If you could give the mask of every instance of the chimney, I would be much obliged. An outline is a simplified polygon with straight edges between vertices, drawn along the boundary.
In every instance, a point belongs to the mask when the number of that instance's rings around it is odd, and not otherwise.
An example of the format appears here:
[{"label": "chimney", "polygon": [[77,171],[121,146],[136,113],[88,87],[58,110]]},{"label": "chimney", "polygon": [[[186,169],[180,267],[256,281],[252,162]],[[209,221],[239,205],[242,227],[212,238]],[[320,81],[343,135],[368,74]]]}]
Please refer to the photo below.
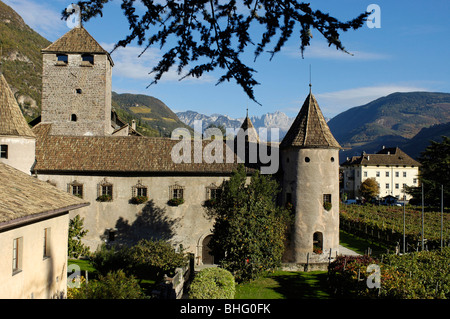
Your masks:
[{"label": "chimney", "polygon": [[132,129],[135,130],[136,130],[136,121],[134,120],[132,120]]}]

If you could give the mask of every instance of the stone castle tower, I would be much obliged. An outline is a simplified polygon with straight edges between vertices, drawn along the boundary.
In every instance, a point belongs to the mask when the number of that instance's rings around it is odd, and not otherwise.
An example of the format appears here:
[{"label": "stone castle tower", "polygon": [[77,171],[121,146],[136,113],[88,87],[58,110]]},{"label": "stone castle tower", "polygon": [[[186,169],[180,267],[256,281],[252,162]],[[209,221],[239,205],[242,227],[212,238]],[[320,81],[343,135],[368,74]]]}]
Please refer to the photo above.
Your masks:
[{"label": "stone castle tower", "polygon": [[111,121],[111,108],[112,72],[113,62],[108,52],[103,49],[98,43],[81,25],[74,28],[49,46],[41,51],[43,55],[42,98],[42,104],[41,123],[52,123],[52,134],[59,135],[92,135],[97,136],[108,135],[112,132]]},{"label": "stone castle tower", "polygon": [[281,195],[283,204],[291,203],[295,214],[295,222],[286,255],[285,262],[298,263],[327,261],[329,256],[335,257],[339,247],[339,153],[340,146],[333,136],[324,118],[314,95],[310,91],[300,111],[280,145],[280,162],[282,191]]}]

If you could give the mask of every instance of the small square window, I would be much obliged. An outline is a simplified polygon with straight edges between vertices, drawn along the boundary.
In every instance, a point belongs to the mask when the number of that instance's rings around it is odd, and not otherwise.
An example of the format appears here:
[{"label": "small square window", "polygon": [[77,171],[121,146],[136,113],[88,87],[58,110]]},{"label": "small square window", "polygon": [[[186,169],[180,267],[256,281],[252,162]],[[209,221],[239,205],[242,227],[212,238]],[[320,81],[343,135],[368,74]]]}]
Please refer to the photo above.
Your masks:
[{"label": "small square window", "polygon": [[389,171],[387,171],[386,173],[385,171],[385,176],[388,177],[389,177]]},{"label": "small square window", "polygon": [[64,54],[58,54],[57,57],[57,64],[60,65],[67,65],[68,63],[68,55]]},{"label": "small square window", "polygon": [[72,194],[81,198],[83,198],[83,185],[72,185]]},{"label": "small square window", "polygon": [[7,159],[8,157],[8,145],[1,145],[0,148],[0,158],[4,158]]},{"label": "small square window", "polygon": [[147,196],[147,187],[136,187],[136,196]]},{"label": "small square window", "polygon": [[172,196],[173,199],[182,199],[184,195],[183,189],[179,188],[175,189],[173,189]]},{"label": "small square window", "polygon": [[93,65],[94,63],[94,56],[89,54],[86,54],[82,55],[82,64],[85,65]]}]

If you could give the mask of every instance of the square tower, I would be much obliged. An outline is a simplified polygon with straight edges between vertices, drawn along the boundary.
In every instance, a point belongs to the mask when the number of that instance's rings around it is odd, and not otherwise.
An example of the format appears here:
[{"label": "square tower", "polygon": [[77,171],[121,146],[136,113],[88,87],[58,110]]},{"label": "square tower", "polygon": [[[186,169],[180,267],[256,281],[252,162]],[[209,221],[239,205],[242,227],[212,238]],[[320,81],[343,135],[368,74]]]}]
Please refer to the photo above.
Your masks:
[{"label": "square tower", "polygon": [[52,123],[52,135],[102,136],[111,134],[112,130],[111,123],[111,82],[113,62],[108,52],[103,49],[98,43],[81,25],[74,28],[49,46],[41,51],[43,55],[42,102],[41,123]]}]

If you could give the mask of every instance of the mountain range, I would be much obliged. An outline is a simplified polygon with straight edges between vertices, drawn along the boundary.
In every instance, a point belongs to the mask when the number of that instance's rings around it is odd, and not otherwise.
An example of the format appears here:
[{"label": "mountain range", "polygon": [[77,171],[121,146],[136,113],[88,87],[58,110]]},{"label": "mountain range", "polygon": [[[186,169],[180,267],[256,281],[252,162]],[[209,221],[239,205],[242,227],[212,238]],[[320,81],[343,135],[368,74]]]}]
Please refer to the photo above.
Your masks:
[{"label": "mountain range", "polygon": [[[398,146],[410,155],[417,158],[431,140],[439,141],[442,135],[450,136],[450,93],[416,92],[394,93],[361,106],[354,107],[329,120],[328,124],[333,134],[344,149],[340,154],[340,162],[345,161],[347,156],[359,155],[363,151],[370,153],[378,151],[382,146],[391,147]],[[2,48],[1,62],[3,74],[14,92],[24,115],[29,121],[39,116],[41,111],[42,71],[42,62],[41,49],[47,47],[50,42],[26,25],[22,18],[11,8],[0,0],[0,44]],[[192,129],[194,120],[203,120],[203,130],[211,124],[228,128],[239,128],[244,118],[235,119],[221,114],[206,115],[193,111],[180,112],[176,114],[162,101],[154,97],[136,94],[119,94],[112,92],[112,106],[121,118],[128,123],[136,119],[138,131],[147,136],[170,136],[172,130],[177,127],[184,127]],[[284,136],[294,119],[278,111],[260,116],[250,116],[251,121],[256,128],[280,128],[280,141]]]},{"label": "mountain range", "polygon": [[[202,121],[202,127],[203,131],[211,125],[218,127],[237,129],[240,128],[245,118],[232,118],[226,115],[217,114],[213,114],[209,116],[204,114],[189,110],[184,112],[177,112],[176,114],[181,121],[194,129],[194,121],[198,120]],[[271,139],[270,132],[270,128],[279,128],[279,139],[281,140],[287,132],[295,118],[291,118],[281,111],[277,111],[273,113],[267,113],[261,116],[251,116],[249,117],[258,133],[260,128],[267,128],[267,139]]]}]

